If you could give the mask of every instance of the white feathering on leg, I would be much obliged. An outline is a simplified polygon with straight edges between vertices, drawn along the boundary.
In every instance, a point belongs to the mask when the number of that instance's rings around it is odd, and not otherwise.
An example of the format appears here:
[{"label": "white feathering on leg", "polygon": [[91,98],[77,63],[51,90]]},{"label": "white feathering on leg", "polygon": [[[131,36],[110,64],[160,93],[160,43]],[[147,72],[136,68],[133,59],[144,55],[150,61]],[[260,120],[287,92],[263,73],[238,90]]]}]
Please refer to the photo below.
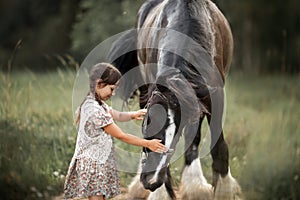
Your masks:
[{"label": "white feathering on leg", "polygon": [[129,200],[140,199],[146,199],[148,196],[150,192],[144,188],[143,184],[140,181],[141,168],[141,164],[140,162],[137,174],[133,179],[132,181],[128,187],[128,198]]},{"label": "white feathering on leg", "polygon": [[232,176],[229,168],[228,173],[225,177],[222,178],[220,174],[218,180],[217,185],[215,191],[214,199],[217,200],[242,200],[242,194],[241,189],[238,183]]},{"label": "white feathering on leg", "polygon": [[203,174],[199,158],[193,161],[190,166],[185,166],[185,167],[182,174],[180,191],[181,197],[182,199],[187,200],[212,200],[213,198],[213,190],[212,185],[209,184]]}]

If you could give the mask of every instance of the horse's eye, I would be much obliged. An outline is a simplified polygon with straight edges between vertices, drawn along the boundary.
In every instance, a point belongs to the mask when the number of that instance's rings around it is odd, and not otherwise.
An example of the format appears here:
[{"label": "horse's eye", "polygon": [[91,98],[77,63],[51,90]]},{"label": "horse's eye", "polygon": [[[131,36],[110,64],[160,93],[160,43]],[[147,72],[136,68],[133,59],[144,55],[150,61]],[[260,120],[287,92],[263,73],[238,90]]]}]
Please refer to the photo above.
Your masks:
[{"label": "horse's eye", "polygon": [[150,123],[150,121],[149,114],[147,113],[144,118],[143,121],[142,125],[143,133],[144,134],[146,134],[147,127]]},{"label": "horse's eye", "polygon": [[158,133],[162,130],[166,122],[167,118],[167,113],[165,109],[162,105],[158,104],[153,104],[149,109],[144,119],[143,124],[143,133],[145,137],[152,137]]},{"label": "horse's eye", "polygon": [[151,119],[148,114],[145,119],[148,126],[151,122]]}]

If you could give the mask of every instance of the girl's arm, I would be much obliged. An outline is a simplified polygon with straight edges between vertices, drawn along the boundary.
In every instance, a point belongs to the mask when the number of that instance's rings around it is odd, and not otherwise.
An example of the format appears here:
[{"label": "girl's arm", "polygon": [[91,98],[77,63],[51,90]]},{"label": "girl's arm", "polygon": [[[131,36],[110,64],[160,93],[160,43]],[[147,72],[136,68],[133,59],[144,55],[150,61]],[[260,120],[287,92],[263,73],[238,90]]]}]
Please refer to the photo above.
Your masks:
[{"label": "girl's arm", "polygon": [[145,115],[146,111],[146,109],[142,109],[137,111],[126,112],[122,112],[112,109],[111,110],[111,114],[114,120],[121,122],[124,122],[129,121],[133,119],[135,119],[139,120],[143,119],[142,116]]},{"label": "girl's arm", "polygon": [[161,140],[156,139],[150,140],[142,139],[133,135],[124,133],[116,124],[112,123],[104,127],[105,132],[118,139],[129,144],[137,146],[142,146],[148,148],[152,151],[159,153],[162,153],[167,151],[166,147],[161,143]]}]

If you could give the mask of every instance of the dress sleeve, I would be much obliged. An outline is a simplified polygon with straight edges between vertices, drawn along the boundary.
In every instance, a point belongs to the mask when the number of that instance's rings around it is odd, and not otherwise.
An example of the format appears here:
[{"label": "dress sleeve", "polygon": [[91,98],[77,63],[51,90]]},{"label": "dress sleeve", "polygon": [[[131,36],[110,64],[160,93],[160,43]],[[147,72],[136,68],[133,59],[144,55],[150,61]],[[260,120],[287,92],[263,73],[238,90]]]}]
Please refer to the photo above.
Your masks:
[{"label": "dress sleeve", "polygon": [[106,107],[97,105],[96,107],[91,107],[93,106],[88,107],[91,109],[87,109],[88,116],[86,121],[84,125],[84,132],[90,137],[96,137],[102,133],[103,131],[103,129],[102,128],[114,122],[112,117]]},{"label": "dress sleeve", "polygon": [[109,111],[107,111],[102,108],[96,111],[95,112],[91,117],[92,118],[91,120],[94,125],[96,129],[99,129],[104,127],[108,125],[113,123],[113,119]]}]

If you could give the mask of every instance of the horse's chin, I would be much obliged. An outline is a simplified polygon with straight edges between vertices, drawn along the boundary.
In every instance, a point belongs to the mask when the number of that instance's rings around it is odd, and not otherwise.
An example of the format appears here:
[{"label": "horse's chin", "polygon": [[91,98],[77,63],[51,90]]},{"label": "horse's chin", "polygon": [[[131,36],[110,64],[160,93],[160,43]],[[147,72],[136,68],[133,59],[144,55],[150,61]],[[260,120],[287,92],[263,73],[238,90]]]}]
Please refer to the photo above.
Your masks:
[{"label": "horse's chin", "polygon": [[142,172],[141,177],[141,181],[145,189],[147,189],[153,192],[154,191],[158,188],[162,186],[164,182],[162,179],[163,178],[158,178],[155,180],[153,180],[153,174],[143,174]]}]

